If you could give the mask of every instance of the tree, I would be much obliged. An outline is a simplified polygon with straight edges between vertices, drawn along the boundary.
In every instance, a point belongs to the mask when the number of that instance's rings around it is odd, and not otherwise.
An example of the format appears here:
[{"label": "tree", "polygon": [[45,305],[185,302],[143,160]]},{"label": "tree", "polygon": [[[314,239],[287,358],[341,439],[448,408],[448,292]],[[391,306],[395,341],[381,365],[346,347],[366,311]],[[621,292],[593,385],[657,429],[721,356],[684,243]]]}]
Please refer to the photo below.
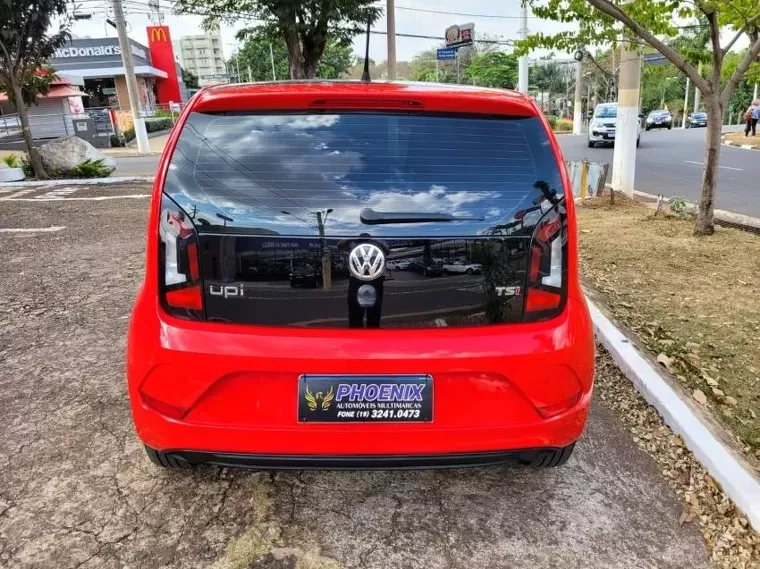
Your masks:
[{"label": "tree", "polygon": [[[242,47],[229,61],[227,65],[230,71],[239,69],[242,76],[239,80],[248,79],[248,68],[252,81],[270,81],[274,79],[282,80],[290,77],[287,47],[281,37],[268,35],[264,28],[246,28],[237,33],[237,38],[244,43]],[[336,79],[347,73],[353,64],[355,59],[351,46],[335,39],[331,38],[326,41],[325,49],[317,67],[316,77],[326,79]],[[274,61],[275,78],[272,73],[272,61]]]},{"label": "tree", "polygon": [[364,32],[368,22],[374,23],[383,10],[372,0],[178,0],[175,5],[177,13],[203,15],[204,25],[209,26],[221,20],[231,24],[242,19],[255,19],[264,22],[258,27],[265,37],[279,37],[286,46],[289,66],[289,74],[292,79],[311,79],[317,75],[320,61],[330,38],[344,45],[348,45],[353,37]]},{"label": "tree", "polygon": [[187,89],[199,89],[199,80],[197,76],[191,72],[181,67],[182,75],[182,81]]},{"label": "tree", "polygon": [[[536,16],[562,22],[575,22],[579,28],[550,35],[536,34],[518,44],[518,51],[523,52],[538,46],[571,51],[590,45],[614,45],[620,41],[649,46],[665,56],[676,68],[689,77],[702,96],[708,117],[703,180],[695,229],[696,235],[708,235],[714,233],[714,198],[717,185],[723,115],[737,86],[752,63],[758,60],[760,52],[760,6],[756,0],[528,0]],[[693,49],[667,39],[678,37],[684,22],[693,22],[693,29],[706,31],[710,66],[709,74],[700,73]],[[724,83],[723,70],[725,59],[731,50],[744,36],[749,42],[749,49]],[[725,42],[720,41],[723,30],[730,30]]]},{"label": "tree", "polygon": [[473,59],[466,71],[466,75],[473,84],[490,87],[507,88],[511,89],[515,87],[517,82],[518,68],[518,62],[516,57],[510,54],[498,51],[494,51],[489,53],[477,54]]},{"label": "tree", "polygon": [[529,82],[537,87],[541,102],[542,110],[544,106],[544,94],[548,94],[550,101],[554,95],[560,94],[567,99],[570,86],[575,84],[570,72],[574,67],[568,68],[568,66],[559,64],[553,61],[537,63],[531,67],[529,71],[532,76]]},{"label": "tree", "polygon": [[[44,180],[47,176],[37,151],[33,146],[33,141],[28,118],[28,106],[37,103],[38,96],[47,94],[55,76],[52,70],[45,67],[45,63],[53,54],[56,49],[64,45],[70,38],[69,29],[70,21],[66,16],[66,0],[3,0],[0,4],[0,90],[5,91],[9,100],[17,109],[28,156],[37,178]],[[61,18],[57,32],[49,34],[53,18]]]}]

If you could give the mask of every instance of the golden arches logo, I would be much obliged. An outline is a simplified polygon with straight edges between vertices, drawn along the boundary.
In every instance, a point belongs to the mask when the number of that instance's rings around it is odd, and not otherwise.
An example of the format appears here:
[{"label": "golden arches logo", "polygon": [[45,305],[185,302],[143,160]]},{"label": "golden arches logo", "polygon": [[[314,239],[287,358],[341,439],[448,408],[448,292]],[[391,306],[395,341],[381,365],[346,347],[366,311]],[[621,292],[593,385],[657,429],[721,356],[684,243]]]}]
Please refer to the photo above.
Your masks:
[{"label": "golden arches logo", "polygon": [[167,42],[167,37],[166,28],[161,28],[155,27],[151,29],[151,34],[150,36],[151,42]]}]

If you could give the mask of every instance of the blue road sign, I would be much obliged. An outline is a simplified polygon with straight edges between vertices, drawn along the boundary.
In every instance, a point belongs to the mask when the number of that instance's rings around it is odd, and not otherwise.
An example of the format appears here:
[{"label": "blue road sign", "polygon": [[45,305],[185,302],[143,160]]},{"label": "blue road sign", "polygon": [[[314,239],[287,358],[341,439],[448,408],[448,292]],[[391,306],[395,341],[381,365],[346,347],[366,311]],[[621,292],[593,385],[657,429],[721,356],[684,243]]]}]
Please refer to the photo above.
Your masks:
[{"label": "blue road sign", "polygon": [[668,62],[665,56],[659,53],[651,53],[647,54],[644,54],[643,59],[645,64],[663,64]]},{"label": "blue road sign", "polygon": [[456,48],[441,48],[437,50],[437,60],[451,60],[456,59]]}]

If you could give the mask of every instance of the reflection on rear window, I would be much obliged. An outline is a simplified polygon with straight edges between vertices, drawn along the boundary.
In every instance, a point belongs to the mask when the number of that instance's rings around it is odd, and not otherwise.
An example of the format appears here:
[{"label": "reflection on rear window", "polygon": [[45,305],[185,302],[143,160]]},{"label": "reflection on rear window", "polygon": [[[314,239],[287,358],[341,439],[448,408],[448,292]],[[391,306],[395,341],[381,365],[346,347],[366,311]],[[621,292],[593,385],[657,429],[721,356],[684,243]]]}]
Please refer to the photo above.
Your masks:
[{"label": "reflection on rear window", "polygon": [[489,118],[466,116],[372,113],[318,114],[262,114],[232,115],[195,113],[189,117],[173,155],[165,191],[192,216],[200,230],[245,228],[255,234],[313,235],[316,229],[315,212],[331,209],[327,231],[330,235],[355,235],[367,230],[358,216],[364,207],[383,212],[440,212],[470,218],[468,222],[382,225],[372,226],[372,234],[401,236],[436,232],[449,235],[477,235],[521,210],[532,208],[562,192],[558,166],[544,128],[538,118]]}]

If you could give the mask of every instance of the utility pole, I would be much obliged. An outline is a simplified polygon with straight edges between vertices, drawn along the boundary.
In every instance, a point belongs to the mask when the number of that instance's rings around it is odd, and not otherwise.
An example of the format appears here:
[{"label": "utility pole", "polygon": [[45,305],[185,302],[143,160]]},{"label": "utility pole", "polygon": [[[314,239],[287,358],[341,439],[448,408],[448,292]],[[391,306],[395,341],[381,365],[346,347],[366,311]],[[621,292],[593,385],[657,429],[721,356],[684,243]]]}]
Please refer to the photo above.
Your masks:
[{"label": "utility pole", "polygon": [[753,102],[758,99],[758,83],[755,83],[754,87]]},{"label": "utility pole", "polygon": [[[519,58],[518,67],[519,65],[518,76],[518,90],[523,93],[528,93],[529,85],[529,73],[528,75],[529,62],[528,55],[524,55]],[[519,31],[519,35],[520,39],[526,39],[528,35],[528,9],[524,0],[521,5],[521,27]]]},{"label": "utility pole", "polygon": [[619,80],[616,135],[613,158],[612,186],[614,190],[624,192],[628,197],[633,197],[635,173],[636,149],[639,121],[639,97],[641,73],[641,57],[634,44],[624,44],[620,60],[620,76]]},{"label": "utility pole", "polygon": [[237,69],[236,82],[238,83],[242,82],[241,79],[240,69],[239,62],[239,50],[235,55],[236,71]]},{"label": "utility pole", "polygon": [[387,39],[388,77],[389,81],[396,81],[396,42],[395,19],[395,0],[386,0]]},{"label": "utility pole", "polygon": [[253,82],[252,78],[252,74],[251,69],[249,64],[247,67],[248,79],[249,83],[251,83]]},{"label": "utility pole", "polygon": [[[695,84],[695,93],[694,106],[693,113],[699,112],[699,110],[701,99],[701,93]],[[701,62],[698,66],[698,72],[701,77],[702,66]]]},{"label": "utility pole", "polygon": [[272,70],[272,75],[273,81],[277,81],[276,77],[275,64],[274,60],[272,43],[270,42],[269,46],[270,50],[270,59]]},{"label": "utility pole", "polygon": [[150,148],[144,119],[140,103],[140,98],[135,74],[130,41],[127,34],[125,19],[121,0],[113,0],[114,19],[116,24],[124,69],[130,107],[133,119],[138,151],[141,154],[146,154],[150,152]]},{"label": "utility pole", "polygon": [[457,48],[455,54],[456,52],[456,83],[460,85],[460,64],[459,49]]},{"label": "utility pole", "polygon": [[687,111],[688,105],[690,86],[690,78],[691,77],[687,76],[683,109],[683,114],[682,129],[686,128]]},{"label": "utility pole", "polygon": [[583,71],[582,60],[576,60],[576,79],[574,99],[573,120],[573,134],[576,135],[582,134],[582,89]]}]

